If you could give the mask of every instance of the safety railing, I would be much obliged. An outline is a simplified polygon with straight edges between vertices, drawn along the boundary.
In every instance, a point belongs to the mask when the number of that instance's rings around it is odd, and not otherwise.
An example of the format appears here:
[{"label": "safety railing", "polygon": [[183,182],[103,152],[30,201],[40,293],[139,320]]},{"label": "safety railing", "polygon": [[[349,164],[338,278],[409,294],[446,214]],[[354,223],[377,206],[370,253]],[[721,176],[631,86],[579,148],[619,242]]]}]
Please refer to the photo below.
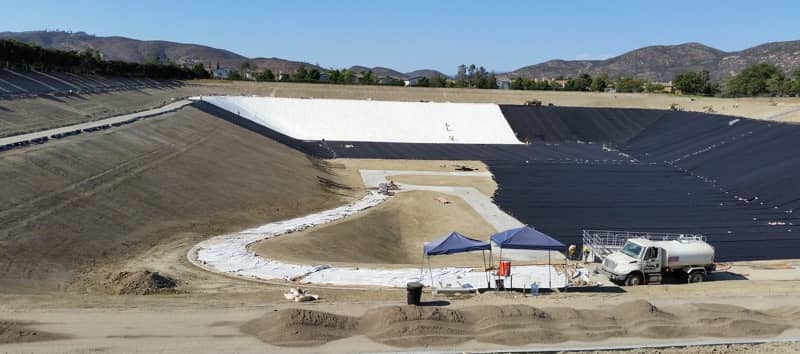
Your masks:
[{"label": "safety railing", "polygon": [[633,238],[641,238],[656,241],[687,240],[696,240],[705,241],[707,237],[697,234],[670,233],[656,232],[622,231],[598,230],[583,230],[582,239],[583,245],[589,248],[589,258],[594,261],[602,261],[605,257],[613,252],[620,250],[626,241]]}]

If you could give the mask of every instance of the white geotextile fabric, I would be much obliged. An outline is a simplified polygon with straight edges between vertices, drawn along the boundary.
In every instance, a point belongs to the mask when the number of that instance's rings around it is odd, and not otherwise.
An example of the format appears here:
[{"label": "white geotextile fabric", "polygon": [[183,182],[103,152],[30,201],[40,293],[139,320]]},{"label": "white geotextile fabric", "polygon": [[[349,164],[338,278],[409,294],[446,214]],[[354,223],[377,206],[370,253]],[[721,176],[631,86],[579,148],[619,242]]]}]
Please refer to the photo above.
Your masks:
[{"label": "white geotextile fabric", "polygon": [[[300,140],[359,141],[387,142],[427,143],[517,144],[521,144],[497,104],[481,103],[448,103],[326,99],[310,99],[234,96],[203,96],[202,100],[281,133]],[[192,97],[195,101],[201,97]]]},{"label": "white geotextile fabric", "polygon": [[[266,280],[278,279],[291,280],[298,280],[302,282],[337,285],[365,285],[403,287],[409,282],[421,281],[426,285],[431,286],[430,275],[427,268],[421,274],[419,268],[390,269],[335,268],[325,265],[302,265],[286,263],[261,257],[248,250],[250,244],[266,239],[324,224],[359,212],[379,204],[388,197],[372,192],[361,199],[351,204],[298,218],[271,223],[237,233],[214,237],[195,246],[197,260],[202,266],[215,271]],[[449,267],[432,269],[435,286],[461,286],[468,283],[476,287],[484,287],[486,283],[486,275],[482,272],[472,272],[470,268]],[[548,287],[547,270],[551,269],[554,288],[564,286],[564,275],[550,266],[522,266],[514,268],[515,286],[521,286],[536,281],[542,287]]]}]

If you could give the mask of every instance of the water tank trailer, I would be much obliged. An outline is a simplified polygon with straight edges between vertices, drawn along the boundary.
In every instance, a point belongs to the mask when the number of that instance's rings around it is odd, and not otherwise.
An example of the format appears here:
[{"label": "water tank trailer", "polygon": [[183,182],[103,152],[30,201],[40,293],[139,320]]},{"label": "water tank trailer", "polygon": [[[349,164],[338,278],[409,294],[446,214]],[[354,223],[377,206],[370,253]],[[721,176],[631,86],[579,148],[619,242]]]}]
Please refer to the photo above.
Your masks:
[{"label": "water tank trailer", "polygon": [[605,274],[612,281],[630,286],[661,283],[663,276],[668,273],[677,273],[687,279],[689,283],[703,282],[708,272],[713,271],[715,250],[711,245],[701,239],[681,239],[666,241],[655,241],[642,238],[627,239],[620,251],[613,252],[605,258],[600,268],[601,273]]}]

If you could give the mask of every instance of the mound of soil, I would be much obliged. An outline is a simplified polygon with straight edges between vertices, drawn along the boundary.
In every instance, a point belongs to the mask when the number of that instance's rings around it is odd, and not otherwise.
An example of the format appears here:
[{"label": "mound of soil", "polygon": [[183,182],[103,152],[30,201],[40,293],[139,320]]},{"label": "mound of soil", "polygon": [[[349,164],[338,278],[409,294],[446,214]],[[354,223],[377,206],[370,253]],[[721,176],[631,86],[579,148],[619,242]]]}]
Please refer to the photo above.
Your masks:
[{"label": "mound of soil", "polygon": [[458,344],[472,340],[483,342],[510,345],[524,345],[534,343],[558,343],[570,340],[593,341],[617,337],[677,338],[710,337],[724,338],[745,337],[769,337],[777,335],[794,326],[800,318],[790,318],[762,313],[754,317],[752,312],[743,308],[731,308],[727,315],[720,314],[719,309],[699,306],[691,311],[667,312],[646,301],[635,301],[601,310],[581,310],[563,307],[537,308],[524,305],[477,306],[460,309],[448,309],[432,307],[400,306],[382,307],[369,310],[360,318],[310,310],[292,309],[278,310],[243,324],[241,331],[254,336],[267,343],[284,346],[303,346],[320,345],[330,341],[357,335],[363,335],[377,342],[398,347],[416,347]]},{"label": "mound of soil", "polygon": [[[424,191],[410,191],[399,194],[367,212],[298,233],[264,240],[251,246],[251,250],[264,257],[294,263],[319,263],[348,265],[369,263],[374,264],[394,264],[419,266],[421,259],[420,244],[432,241],[452,231],[462,232],[468,235],[491,235],[495,230],[462,199],[446,194]],[[460,254],[437,258],[433,266],[456,265],[482,265],[480,255]],[[437,196],[452,201],[446,206],[437,201]]]},{"label": "mound of soil", "polygon": [[168,294],[177,293],[177,282],[170,278],[162,275],[157,272],[151,272],[146,270],[144,271],[126,272],[126,271],[108,275],[106,286],[113,293],[119,295],[139,295]]},{"label": "mound of soil", "polygon": [[43,341],[61,339],[67,338],[68,336],[39,331],[27,327],[33,323],[27,323],[21,322],[0,320],[0,344],[22,343],[27,342]]},{"label": "mound of soil", "polygon": [[357,318],[317,311],[300,309],[287,309],[269,313],[255,320],[250,321],[241,326],[241,332],[257,337],[265,342],[285,346],[299,346],[320,345],[327,342],[348,337],[356,334],[360,323]]}]

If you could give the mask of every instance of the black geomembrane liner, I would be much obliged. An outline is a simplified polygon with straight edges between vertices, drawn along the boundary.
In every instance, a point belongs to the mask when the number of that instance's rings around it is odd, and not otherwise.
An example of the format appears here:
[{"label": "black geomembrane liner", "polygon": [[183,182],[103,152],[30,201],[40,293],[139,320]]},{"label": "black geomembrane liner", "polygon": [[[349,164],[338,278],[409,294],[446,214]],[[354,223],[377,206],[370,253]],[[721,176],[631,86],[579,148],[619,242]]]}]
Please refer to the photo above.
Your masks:
[{"label": "black geomembrane liner", "polygon": [[326,141],[299,141],[203,103],[203,109],[304,152],[323,158],[361,158],[455,160],[482,160],[488,165],[498,184],[495,202],[507,213],[567,244],[579,244],[582,229],[601,229],[696,233],[704,234],[716,248],[718,261],[736,260],[797,258],[800,246],[800,212],[794,212],[800,205],[800,125],[762,121],[711,114],[639,109],[540,107],[501,105],[502,112],[521,141],[529,141],[528,145],[429,144]]}]

